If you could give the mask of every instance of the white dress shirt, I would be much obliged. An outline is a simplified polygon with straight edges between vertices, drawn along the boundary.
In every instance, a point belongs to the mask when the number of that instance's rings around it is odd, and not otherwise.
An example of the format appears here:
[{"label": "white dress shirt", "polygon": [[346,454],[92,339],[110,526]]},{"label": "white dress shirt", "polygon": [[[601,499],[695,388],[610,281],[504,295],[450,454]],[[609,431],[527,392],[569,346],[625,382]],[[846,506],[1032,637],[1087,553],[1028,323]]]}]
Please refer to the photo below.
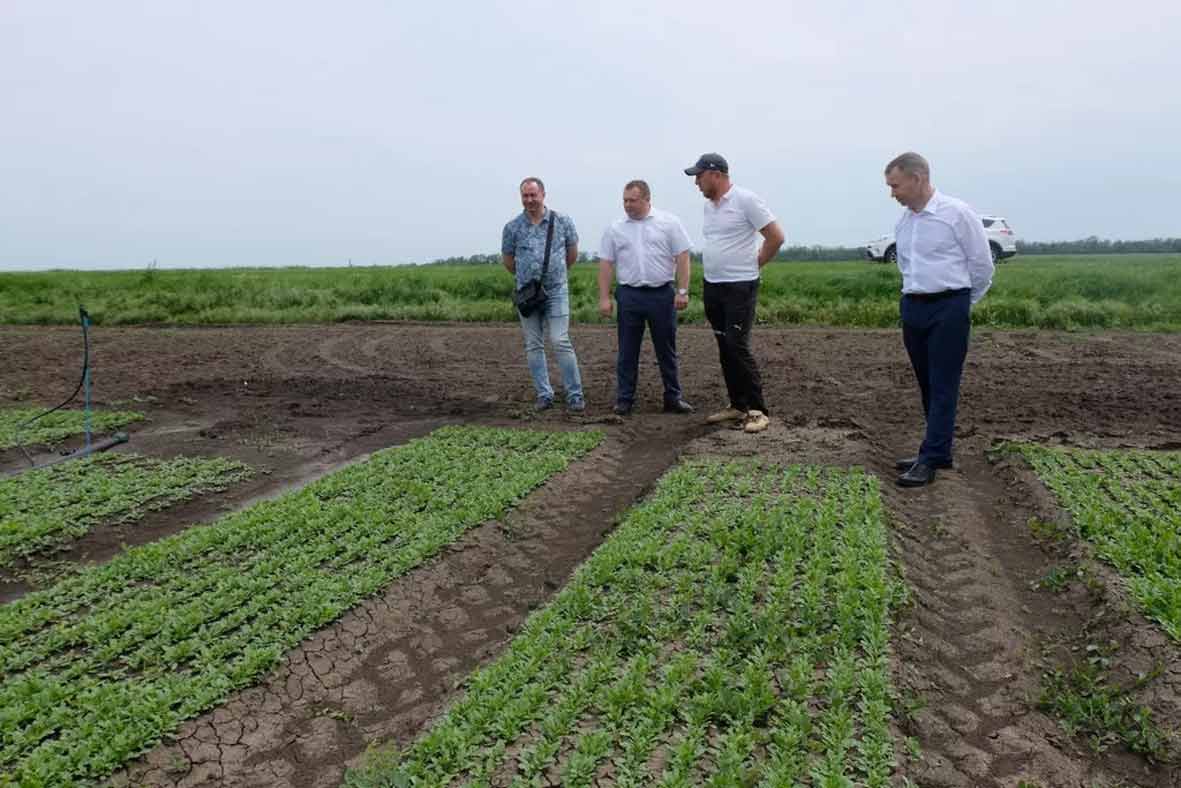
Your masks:
[{"label": "white dress shirt", "polygon": [[990,248],[981,219],[972,208],[959,199],[935,191],[924,208],[917,213],[909,209],[905,210],[895,229],[897,262],[903,278],[902,292],[919,294],[971,288],[971,304],[977,303],[991,286],[994,269]]},{"label": "white dress shirt", "polygon": [[669,212],[652,209],[645,218],[637,220],[626,217],[615,221],[605,230],[600,247],[599,259],[614,263],[618,284],[633,286],[661,286],[675,278],[675,258],[691,246],[689,237],[679,218]]},{"label": "white dress shirt", "polygon": [[760,231],[776,219],[760,197],[747,189],[733,185],[716,205],[712,200],[705,200],[703,231],[704,240],[703,261],[705,280],[713,283],[750,281],[759,278],[758,253],[760,245]]}]

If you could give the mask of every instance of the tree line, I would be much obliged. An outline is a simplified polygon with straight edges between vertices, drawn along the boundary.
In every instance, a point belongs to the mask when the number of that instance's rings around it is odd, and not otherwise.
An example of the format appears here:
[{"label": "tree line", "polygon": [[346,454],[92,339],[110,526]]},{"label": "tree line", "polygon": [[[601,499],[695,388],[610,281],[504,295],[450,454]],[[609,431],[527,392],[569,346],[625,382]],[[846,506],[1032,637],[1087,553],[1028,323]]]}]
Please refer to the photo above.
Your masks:
[{"label": "tree line", "polygon": [[1017,253],[1030,255],[1089,254],[1163,253],[1181,253],[1181,238],[1158,238],[1143,240],[1117,240],[1101,239],[1095,236],[1091,236],[1084,239],[1072,241],[1017,241]]},{"label": "tree line", "polygon": [[[864,247],[824,246],[791,246],[782,248],[775,259],[779,261],[846,261],[864,256]],[[467,256],[456,256],[437,259],[428,264],[435,265],[478,265],[501,264],[500,254],[476,254]],[[597,263],[597,253],[581,251],[578,256],[578,263]],[[694,252],[690,255],[693,262],[701,263],[701,253]]]},{"label": "tree line", "polygon": [[[1065,255],[1149,253],[1181,253],[1181,238],[1159,238],[1140,240],[1110,240],[1092,236],[1074,241],[1017,241],[1018,254],[1027,255]],[[786,262],[831,262],[861,259],[864,255],[864,246],[798,246],[783,247],[774,260]],[[479,265],[500,264],[502,257],[497,253],[442,258],[432,261],[430,265]],[[579,252],[578,262],[583,263],[594,263],[597,259],[595,253]],[[692,253],[691,258],[698,263],[702,262],[700,253]]]}]

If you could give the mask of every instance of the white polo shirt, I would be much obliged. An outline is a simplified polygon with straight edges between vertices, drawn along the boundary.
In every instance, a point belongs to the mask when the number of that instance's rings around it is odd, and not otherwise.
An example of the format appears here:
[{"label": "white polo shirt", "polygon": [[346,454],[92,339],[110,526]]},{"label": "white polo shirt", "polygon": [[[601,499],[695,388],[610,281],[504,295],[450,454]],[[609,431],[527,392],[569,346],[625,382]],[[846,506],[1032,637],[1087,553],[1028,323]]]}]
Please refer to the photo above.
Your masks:
[{"label": "white polo shirt", "polygon": [[715,283],[747,281],[759,279],[758,253],[761,241],[760,231],[776,219],[760,197],[747,189],[733,185],[716,204],[710,199],[705,202],[703,230],[704,243],[703,256],[705,281]]},{"label": "white polo shirt", "polygon": [[675,257],[690,249],[691,244],[687,233],[679,218],[669,212],[652,209],[644,219],[634,220],[627,216],[612,223],[604,232],[600,246],[599,259],[614,263],[617,281],[620,285],[641,286],[657,286],[666,284],[675,278]]},{"label": "white polo shirt", "polygon": [[902,293],[937,293],[942,291],[971,288],[971,304],[977,303],[990,288],[995,268],[981,218],[962,200],[935,191],[925,207],[919,213],[906,209],[896,226],[895,235],[898,266],[903,276]]}]

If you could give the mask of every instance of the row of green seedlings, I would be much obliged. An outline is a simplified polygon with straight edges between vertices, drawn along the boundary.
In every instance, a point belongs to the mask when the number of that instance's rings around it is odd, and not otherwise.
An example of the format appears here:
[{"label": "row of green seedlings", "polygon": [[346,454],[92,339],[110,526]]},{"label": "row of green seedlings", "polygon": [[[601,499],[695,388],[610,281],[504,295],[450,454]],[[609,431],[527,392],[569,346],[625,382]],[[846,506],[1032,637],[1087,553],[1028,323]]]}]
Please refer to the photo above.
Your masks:
[{"label": "row of green seedlings", "polygon": [[252,475],[249,467],[237,461],[221,458],[178,458],[162,460],[130,454],[103,454],[24,472],[19,475],[0,480],[0,568],[11,567],[17,560],[44,553],[85,535],[97,525],[116,525],[140,520],[148,512],[163,509],[201,494],[219,492]]},{"label": "row of green seedlings", "polygon": [[1090,450],[1051,448],[1019,443],[1010,447],[1028,460],[1041,480],[1053,491],[1083,538],[1092,543],[1100,557],[1112,564],[1128,584],[1131,595],[1147,616],[1156,621],[1173,640],[1181,642],[1181,453],[1134,450]]},{"label": "row of green seedlings", "polygon": [[1087,644],[1074,646],[1069,664],[1049,667],[1045,672],[1037,703],[1038,708],[1056,718],[1068,735],[1081,737],[1095,752],[1102,752],[1119,743],[1132,752],[1143,754],[1151,761],[1159,763],[1175,761],[1181,753],[1181,736],[1175,729],[1167,730],[1158,723],[1150,706],[1140,702],[1150,685],[1160,677],[1163,667],[1159,664],[1152,669],[1121,680],[1114,670],[1118,644],[1083,641]]},{"label": "row of green seedlings", "polygon": [[[1140,568],[1158,566],[1170,550],[1167,544],[1174,535],[1144,528],[1158,523],[1167,527],[1168,517],[1177,511],[1181,486],[1176,454],[1114,450],[1103,451],[1022,446],[1013,447],[1028,459],[1045,482],[1072,513],[1072,526],[1036,525],[1035,534],[1060,539],[1071,526],[1096,546],[1096,551],[1135,584],[1145,581]],[[1175,760],[1180,742],[1176,734],[1159,726],[1150,707],[1141,702],[1162,670],[1161,664],[1133,676],[1116,668],[1116,642],[1093,642],[1084,635],[1073,647],[1067,664],[1047,666],[1038,698],[1038,708],[1052,715],[1069,735],[1081,737],[1097,753],[1119,744],[1156,762]],[[1074,579],[1080,579],[1094,591],[1102,583],[1085,564],[1057,566],[1038,585],[1050,591],[1062,591]],[[1148,614],[1152,615],[1143,595],[1136,600]]]},{"label": "row of green seedlings", "polygon": [[210,525],[131,550],[106,565],[89,570],[0,608],[0,786],[58,785],[104,776],[178,727],[181,721],[209,708],[272,668],[287,650],[476,525],[497,518],[532,489],[599,443],[600,433],[557,434],[472,428],[446,428],[401,447],[386,450],[284,497],[259,503]]},{"label": "row of green seedlings", "polygon": [[[72,436],[82,434],[85,430],[85,415],[83,411],[61,410],[42,416],[32,423],[24,426],[26,422],[42,413],[39,409],[7,408],[0,410],[0,450],[23,445],[54,445]],[[118,411],[91,411],[91,430],[96,433],[109,432],[144,418],[143,413]]]},{"label": "row of green seedlings", "polygon": [[588,786],[606,779],[619,786],[885,786],[897,765],[889,728],[893,699],[888,664],[890,614],[903,593],[887,562],[886,532],[876,480],[862,472],[695,459],[668,472],[647,502],[633,510],[549,606],[533,616],[499,660],[469,677],[464,694],[438,723],[404,751],[375,747],[346,779],[347,786]]}]

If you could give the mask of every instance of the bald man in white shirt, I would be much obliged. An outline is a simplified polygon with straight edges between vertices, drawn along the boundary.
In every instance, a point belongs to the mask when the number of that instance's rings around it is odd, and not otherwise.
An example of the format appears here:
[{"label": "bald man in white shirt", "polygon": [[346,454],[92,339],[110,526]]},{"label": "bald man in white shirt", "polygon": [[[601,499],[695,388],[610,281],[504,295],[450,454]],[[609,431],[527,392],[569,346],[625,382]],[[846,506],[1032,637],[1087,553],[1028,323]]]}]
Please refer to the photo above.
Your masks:
[{"label": "bald man in white shirt", "polygon": [[970,334],[971,307],[981,300],[991,285],[995,266],[980,216],[963,201],[937,191],[931,183],[929,162],[920,155],[909,151],[894,158],[885,168],[885,179],[893,197],[906,208],[895,229],[897,261],[903,280],[900,308],[904,343],[919,385],[926,422],[925,436],[917,455],[896,461],[896,467],[903,472],[896,481],[903,487],[919,487],[933,482],[937,469],[953,467],[953,443],[960,382]]},{"label": "bald man in white shirt", "polygon": [[644,180],[632,180],[624,186],[623,201],[626,216],[612,223],[605,231],[601,242],[599,278],[600,313],[606,318],[612,315],[611,282],[616,279],[615,298],[618,305],[617,328],[618,340],[616,404],[613,411],[620,416],[630,415],[634,406],[640,351],[646,325],[650,330],[663,385],[663,411],[669,413],[690,414],[694,409],[683,398],[679,381],[676,345],[677,311],[687,308],[689,297],[689,238],[679,218],[669,212],[652,209],[650,186]]}]

